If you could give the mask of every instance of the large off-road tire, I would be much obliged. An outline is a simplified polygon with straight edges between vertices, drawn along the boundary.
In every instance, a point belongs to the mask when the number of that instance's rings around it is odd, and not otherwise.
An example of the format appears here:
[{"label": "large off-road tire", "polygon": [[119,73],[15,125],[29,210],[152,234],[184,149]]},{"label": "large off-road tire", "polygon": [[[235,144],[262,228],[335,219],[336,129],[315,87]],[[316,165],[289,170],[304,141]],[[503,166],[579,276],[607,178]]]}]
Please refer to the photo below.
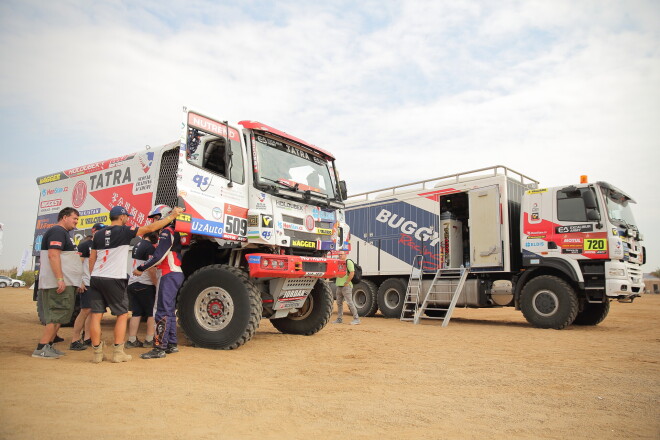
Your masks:
[{"label": "large off-road tire", "polygon": [[378,295],[377,299],[379,308],[383,316],[389,318],[400,318],[405,299],[407,285],[401,278],[388,278],[380,286],[378,290]]},{"label": "large off-road tire", "polygon": [[377,287],[375,283],[369,280],[363,279],[361,282],[353,286],[352,295],[353,301],[360,317],[369,317],[374,315],[378,309],[377,296]]},{"label": "large off-road tire", "polygon": [[287,315],[287,317],[271,320],[272,325],[281,332],[286,334],[311,335],[316,333],[326,326],[331,316],[333,303],[331,289],[326,280],[322,279],[318,279],[314,287],[301,308],[296,313]]},{"label": "large off-road tire", "polygon": [[[37,292],[37,298],[36,302],[38,318],[41,324],[44,325],[46,324],[45,320],[45,316],[43,308],[42,292],[40,288]],[[76,292],[74,310],[71,318],[69,322],[65,324],[62,324],[62,327],[73,327],[76,319],[80,312],[80,297]]]},{"label": "large off-road tire", "polygon": [[252,338],[258,327],[262,314],[262,305],[260,291],[245,272],[238,268],[220,264],[203,267],[194,272],[183,284],[179,292],[178,305],[178,314],[180,323],[188,338],[197,346],[216,349],[235,349],[246,343]]},{"label": "large off-road tire", "polygon": [[578,300],[573,288],[564,280],[555,276],[543,275],[531,280],[523,287],[520,300],[520,307],[524,316],[528,322],[536,327],[543,328],[563,329],[573,323],[578,311]]},{"label": "large off-road tire", "polygon": [[578,313],[573,323],[575,325],[579,325],[592,326],[597,325],[603,321],[609,313],[610,307],[610,302],[607,298],[604,303],[585,303],[584,310]]}]

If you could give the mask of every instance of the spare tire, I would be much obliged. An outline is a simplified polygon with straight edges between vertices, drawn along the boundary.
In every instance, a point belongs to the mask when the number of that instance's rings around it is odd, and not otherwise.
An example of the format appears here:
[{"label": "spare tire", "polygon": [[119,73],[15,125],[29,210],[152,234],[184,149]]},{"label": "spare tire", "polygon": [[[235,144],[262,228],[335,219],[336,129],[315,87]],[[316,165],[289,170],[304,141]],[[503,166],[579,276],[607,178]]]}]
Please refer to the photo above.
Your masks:
[{"label": "spare tire", "polygon": [[308,336],[316,333],[326,326],[329,320],[332,312],[333,303],[331,290],[326,280],[322,279],[318,279],[314,287],[301,307],[298,311],[283,318],[273,319],[270,320],[273,326],[282,333],[289,334],[305,335]]}]

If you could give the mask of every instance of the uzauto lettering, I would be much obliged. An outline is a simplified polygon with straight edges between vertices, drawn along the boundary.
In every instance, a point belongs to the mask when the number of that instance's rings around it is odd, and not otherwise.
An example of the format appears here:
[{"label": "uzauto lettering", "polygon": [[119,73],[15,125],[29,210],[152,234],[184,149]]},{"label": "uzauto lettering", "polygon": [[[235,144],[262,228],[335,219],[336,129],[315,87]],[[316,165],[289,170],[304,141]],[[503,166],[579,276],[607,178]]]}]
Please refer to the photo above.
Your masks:
[{"label": "uzauto lettering", "polygon": [[[95,190],[106,187],[119,185],[128,182],[132,182],[130,167],[126,167],[122,176],[122,170],[119,169],[105,172],[93,175],[90,175],[90,182],[91,190]],[[111,182],[112,177],[112,184]]]},{"label": "uzauto lettering", "polygon": [[385,223],[389,226],[395,229],[400,229],[404,234],[408,234],[414,236],[418,240],[425,242],[425,241],[432,240],[430,244],[432,246],[436,245],[440,240],[438,234],[430,227],[418,227],[417,223],[393,213],[385,209],[382,209],[376,218],[378,222]]},{"label": "uzauto lettering", "polygon": [[224,229],[224,224],[220,223],[215,223],[205,222],[194,220],[191,224],[191,232],[202,233],[206,235],[217,236],[222,236]]}]

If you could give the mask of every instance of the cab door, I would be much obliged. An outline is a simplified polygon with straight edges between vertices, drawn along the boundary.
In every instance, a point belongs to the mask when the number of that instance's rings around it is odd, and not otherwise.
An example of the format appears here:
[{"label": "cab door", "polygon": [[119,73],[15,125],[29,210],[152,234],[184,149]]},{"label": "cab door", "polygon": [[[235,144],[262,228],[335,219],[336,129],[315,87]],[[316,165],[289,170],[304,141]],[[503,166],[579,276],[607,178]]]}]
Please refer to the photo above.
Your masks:
[{"label": "cab door", "polygon": [[238,242],[246,240],[248,203],[246,177],[245,154],[239,131],[226,122],[208,117],[196,111],[185,109],[177,175],[179,198],[179,203],[184,205],[186,212],[177,220],[177,230],[185,232]]},{"label": "cab door", "polygon": [[503,263],[503,251],[502,247],[500,194],[498,185],[493,185],[468,191],[469,209],[470,264],[472,268],[487,267],[501,267]]}]

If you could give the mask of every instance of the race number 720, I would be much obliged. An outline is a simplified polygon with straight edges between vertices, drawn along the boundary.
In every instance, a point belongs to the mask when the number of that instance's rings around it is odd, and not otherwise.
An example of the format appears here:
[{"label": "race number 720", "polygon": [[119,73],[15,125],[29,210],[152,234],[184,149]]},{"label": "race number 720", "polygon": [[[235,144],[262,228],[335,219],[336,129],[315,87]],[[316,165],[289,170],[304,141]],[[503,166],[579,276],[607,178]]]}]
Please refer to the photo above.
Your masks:
[{"label": "race number 720", "polygon": [[607,248],[607,239],[585,239],[584,242],[584,249],[587,250],[606,250]]}]

